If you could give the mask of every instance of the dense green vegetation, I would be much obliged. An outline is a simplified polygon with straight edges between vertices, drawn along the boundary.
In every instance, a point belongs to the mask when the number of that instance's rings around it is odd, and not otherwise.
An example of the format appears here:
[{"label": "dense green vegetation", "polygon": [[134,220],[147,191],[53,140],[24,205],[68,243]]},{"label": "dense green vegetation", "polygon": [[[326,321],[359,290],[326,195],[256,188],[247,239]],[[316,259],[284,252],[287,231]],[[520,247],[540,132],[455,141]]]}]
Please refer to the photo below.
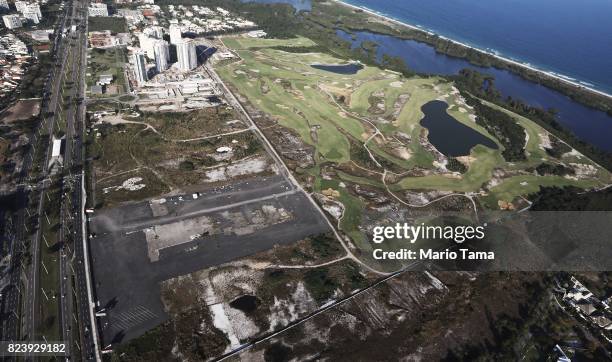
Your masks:
[{"label": "dense green vegetation", "polygon": [[445,167],[450,171],[458,172],[460,173],[464,173],[467,171],[467,167],[462,163],[455,158],[453,157],[448,157],[448,163]]},{"label": "dense green vegetation", "polygon": [[551,156],[557,158],[561,157],[564,154],[571,151],[571,148],[564,143],[559,140],[560,139],[554,138],[556,139],[551,140],[551,147],[547,148],[546,149],[546,153]]},{"label": "dense green vegetation", "polygon": [[326,268],[318,268],[307,271],[304,276],[304,281],[308,289],[315,299],[319,302],[324,301],[332,296],[334,292],[339,286],[335,279],[330,277],[329,270]]},{"label": "dense green vegetation", "polygon": [[587,192],[575,187],[567,186],[569,187],[542,187],[539,192],[529,195],[529,198],[534,201],[531,210],[536,211],[612,211],[612,189],[608,188],[604,190]]},{"label": "dense green vegetation", "polygon": [[505,160],[509,162],[522,161],[527,160],[524,151],[526,142],[525,139],[525,130],[508,114],[499,110],[484,105],[476,99],[466,94],[464,96],[468,105],[473,107],[476,114],[476,123],[482,126],[500,142],[504,147],[502,154]]},{"label": "dense green vegetation", "polygon": [[[471,69],[464,69],[456,76],[452,77],[460,90],[471,94],[488,101],[506,108],[521,116],[525,117],[535,122],[556,136],[564,140],[570,145],[607,169],[612,171],[612,154],[604,151],[592,145],[580,140],[572,133],[561,125],[556,118],[556,111],[552,109],[545,110],[540,108],[530,106],[523,102],[509,97],[504,99],[496,88],[493,78]],[[560,145],[556,147],[564,147]]]},{"label": "dense green vegetation", "polygon": [[565,166],[561,164],[542,163],[535,168],[535,170],[538,174],[543,176],[546,175],[555,175],[560,176],[571,175],[575,174],[574,170]]}]

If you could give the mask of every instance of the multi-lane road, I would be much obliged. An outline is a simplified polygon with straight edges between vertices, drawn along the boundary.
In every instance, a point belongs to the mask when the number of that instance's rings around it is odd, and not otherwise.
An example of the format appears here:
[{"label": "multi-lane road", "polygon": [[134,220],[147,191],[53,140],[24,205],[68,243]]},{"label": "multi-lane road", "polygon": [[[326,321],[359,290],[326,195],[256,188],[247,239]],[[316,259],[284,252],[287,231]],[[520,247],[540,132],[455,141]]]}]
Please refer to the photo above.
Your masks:
[{"label": "multi-lane road", "polygon": [[[41,109],[42,120],[36,132],[34,132],[30,140],[31,147],[23,162],[20,172],[19,188],[16,190],[19,210],[16,214],[15,223],[15,232],[12,239],[11,248],[11,275],[10,282],[11,286],[7,292],[6,305],[7,316],[4,325],[3,340],[13,341],[32,336],[34,319],[31,310],[23,310],[23,315],[20,316],[20,302],[32,308],[31,300],[34,289],[32,286],[34,277],[31,271],[26,270],[27,266],[23,259],[25,254],[33,249],[38,249],[34,245],[30,245],[31,250],[27,250],[25,241],[31,231],[27,226],[27,218],[34,214],[33,209],[28,209],[28,189],[27,185],[33,181],[31,169],[37,152],[37,147],[44,132],[51,130],[55,121],[53,114],[57,100],[57,94],[56,90],[59,86],[63,65],[63,61],[60,66],[51,69],[44,90],[43,103]],[[54,34],[53,54],[61,54],[63,48],[62,31],[66,26],[68,9],[66,9],[66,13],[61,16],[58,26]],[[46,162],[50,151],[46,149],[43,163],[46,171]],[[43,181],[38,184],[44,189],[47,182]],[[33,259],[39,255],[32,253]],[[49,96],[54,93],[54,97]]]},{"label": "multi-lane road", "polygon": [[[50,73],[44,92],[41,122],[32,139],[32,149],[26,158],[21,171],[21,188],[17,191],[22,209],[16,215],[15,231],[11,238],[11,285],[5,298],[7,315],[3,330],[2,339],[32,341],[47,340],[39,331],[40,294],[42,290],[39,281],[42,226],[30,231],[26,226],[26,216],[36,215],[38,225],[42,225],[44,204],[49,201],[45,190],[52,178],[61,182],[60,225],[58,240],[62,246],[59,252],[59,276],[57,281],[60,292],[58,296],[60,337],[70,348],[74,346],[75,333],[79,334],[79,348],[74,349],[70,355],[80,360],[99,360],[89,272],[83,217],[84,210],[83,167],[84,162],[83,143],[85,124],[85,74],[87,58],[87,0],[68,2],[56,29],[53,44],[53,52],[56,62]],[[63,119],[65,136],[63,159],[63,175],[50,175],[49,162],[52,146],[52,136]],[[27,187],[28,181],[32,182],[30,172],[38,151],[43,153],[40,176],[46,178],[40,185],[36,199],[28,206]],[[35,150],[43,133],[49,134],[49,141],[44,150]],[[22,257],[27,251],[31,254],[31,262],[29,268],[22,261]],[[29,248],[23,241],[34,231]],[[78,325],[78,331],[71,328],[74,319]],[[76,290],[72,288],[73,277]],[[77,303],[73,305],[73,294]]]}]

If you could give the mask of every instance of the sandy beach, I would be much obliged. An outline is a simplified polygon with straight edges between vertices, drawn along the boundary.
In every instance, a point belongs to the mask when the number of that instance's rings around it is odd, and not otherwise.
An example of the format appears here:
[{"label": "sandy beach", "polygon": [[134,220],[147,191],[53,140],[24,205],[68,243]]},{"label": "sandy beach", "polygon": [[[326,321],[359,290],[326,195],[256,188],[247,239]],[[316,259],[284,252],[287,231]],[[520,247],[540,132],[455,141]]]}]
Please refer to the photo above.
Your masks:
[{"label": "sandy beach", "polygon": [[478,48],[462,42],[451,39],[421,28],[390,17],[365,7],[353,5],[340,0],[332,0],[337,3],[350,8],[362,11],[369,14],[383,19],[386,21],[417,31],[431,35],[434,35],[458,45],[489,55],[497,59],[544,75],[551,78],[556,79],[570,85],[583,90],[612,99],[612,94],[607,93],[587,86],[582,84],[577,81],[570,80],[563,76],[558,75],[553,72],[540,69],[530,65],[504,57],[489,51]]}]

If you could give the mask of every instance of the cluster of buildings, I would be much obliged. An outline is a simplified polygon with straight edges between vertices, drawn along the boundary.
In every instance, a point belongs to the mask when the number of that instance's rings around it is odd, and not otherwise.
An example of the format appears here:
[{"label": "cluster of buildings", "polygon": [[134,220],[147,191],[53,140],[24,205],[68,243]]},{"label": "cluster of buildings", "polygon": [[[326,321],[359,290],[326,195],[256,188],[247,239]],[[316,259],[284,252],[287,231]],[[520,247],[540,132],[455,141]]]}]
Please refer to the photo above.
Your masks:
[{"label": "cluster of buildings", "polygon": [[575,310],[584,320],[589,322],[603,330],[603,334],[609,339],[612,333],[612,316],[608,302],[609,302],[611,298],[607,301],[602,301],[597,298],[581,283],[573,276],[570,279],[570,286],[565,292],[562,300]]},{"label": "cluster of buildings", "polygon": [[91,3],[88,7],[88,16],[93,17],[108,17],[109,13],[107,4],[103,3]]},{"label": "cluster of buildings", "polygon": [[[9,29],[21,28],[25,23],[38,24],[42,18],[42,14],[39,3],[22,1],[17,0],[14,3],[17,13],[2,15],[4,26]],[[11,10],[7,0],[0,0],[0,9],[6,12]]]},{"label": "cluster of buildings", "polygon": [[9,33],[0,37],[0,98],[14,91],[20,83],[26,67],[31,58],[26,45],[12,33]]},{"label": "cluster of buildings", "polygon": [[155,71],[160,74],[168,69],[173,60],[176,60],[176,67],[182,71],[190,71],[197,67],[198,61],[196,46],[195,42],[191,39],[182,38],[181,28],[175,24],[171,24],[168,30],[170,42],[163,40],[164,30],[161,26],[153,26],[144,29],[138,36],[140,48],[133,53],[132,58],[132,62],[135,79],[139,85],[149,81],[147,65],[147,58],[155,62]]},{"label": "cluster of buildings", "polygon": [[154,4],[154,0],[116,0],[116,3],[119,4],[132,4],[136,3],[149,4]]},{"label": "cluster of buildings", "polygon": [[226,10],[220,7],[213,9],[207,7],[195,5],[193,6],[173,5],[169,5],[168,8],[169,17],[173,19],[180,19],[180,25],[184,33],[205,34],[209,34],[254,29],[256,24],[237,16],[235,16]]},{"label": "cluster of buildings", "polygon": [[93,48],[105,48],[126,45],[130,44],[130,35],[126,33],[119,33],[114,36],[110,30],[104,30],[102,31],[93,31],[88,33],[89,46]]}]

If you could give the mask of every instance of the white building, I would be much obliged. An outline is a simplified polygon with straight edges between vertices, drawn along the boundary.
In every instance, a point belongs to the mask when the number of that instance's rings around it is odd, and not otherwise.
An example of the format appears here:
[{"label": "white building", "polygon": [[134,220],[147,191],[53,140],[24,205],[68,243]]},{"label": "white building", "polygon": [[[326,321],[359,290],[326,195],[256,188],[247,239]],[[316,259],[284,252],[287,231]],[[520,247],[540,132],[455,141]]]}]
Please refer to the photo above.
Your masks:
[{"label": "white building", "polygon": [[63,159],[61,151],[62,151],[63,139],[57,139],[53,136],[52,147],[52,151],[48,166],[53,170],[55,170],[51,172],[53,173],[57,171],[57,167],[61,167],[63,163]]},{"label": "white building", "polygon": [[100,16],[104,17],[109,16],[108,8],[106,4],[102,3],[92,3],[88,8],[88,15],[93,17]]},{"label": "white building", "polygon": [[4,24],[6,28],[11,29],[18,28],[22,26],[22,24],[21,20],[19,16],[14,14],[10,14],[12,15],[6,15],[2,16]]},{"label": "white building", "polygon": [[9,6],[7,0],[0,0],[0,9],[9,10]]},{"label": "white building", "polygon": [[163,39],[164,31],[163,33],[163,28],[160,26],[152,26],[145,28],[142,32],[150,37],[158,39]]},{"label": "white building", "polygon": [[40,18],[38,14],[35,10],[27,9],[22,13],[24,18],[30,21],[35,24],[37,24],[40,22]]},{"label": "white building", "polygon": [[161,40],[157,40],[154,45],[154,55],[157,72],[161,72],[168,69],[169,51],[169,47],[166,41]]},{"label": "white building", "polygon": [[146,54],[148,58],[153,59],[154,59],[155,55],[154,54],[154,46],[156,39],[152,38],[151,38],[147,35],[143,33],[139,33],[141,34],[138,34],[138,38],[140,47]]},{"label": "white building", "polygon": [[177,24],[171,24],[169,27],[170,43],[172,44],[176,44],[180,42],[182,38],[182,32],[180,26]]},{"label": "white building", "polygon": [[14,2],[17,11],[21,13],[24,11],[28,4],[24,1],[15,1],[15,4]]},{"label": "white building", "polygon": [[178,64],[180,70],[186,71],[194,69],[197,65],[197,60],[196,47],[194,42],[190,39],[185,39],[176,44],[177,48],[177,52]]},{"label": "white building", "polygon": [[24,15],[25,17],[25,13],[28,12],[33,12],[37,15],[38,19],[42,19],[42,13],[39,5],[37,4],[28,4],[22,12]]},{"label": "white building", "polygon": [[133,67],[135,78],[139,85],[147,81],[148,79],[147,71],[146,66],[144,54],[142,52],[138,52],[133,54]]}]

